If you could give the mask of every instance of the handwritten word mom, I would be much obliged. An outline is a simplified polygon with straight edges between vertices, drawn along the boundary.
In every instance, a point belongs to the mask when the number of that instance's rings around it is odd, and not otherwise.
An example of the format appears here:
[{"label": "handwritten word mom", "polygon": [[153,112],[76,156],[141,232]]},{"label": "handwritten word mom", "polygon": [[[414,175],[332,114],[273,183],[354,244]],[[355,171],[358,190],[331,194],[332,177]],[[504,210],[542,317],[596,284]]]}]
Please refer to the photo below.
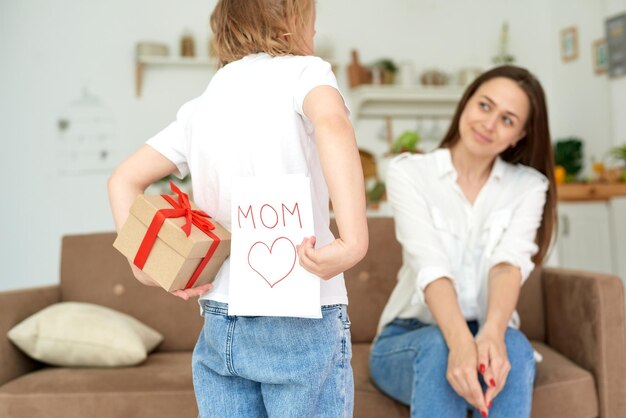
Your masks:
[{"label": "handwritten word mom", "polygon": [[282,214],[282,223],[283,227],[287,227],[287,217],[297,218],[298,223],[300,228],[302,228],[302,222],[298,203],[295,203],[291,209],[283,203],[278,212],[272,205],[264,204],[258,211],[255,219],[255,212],[250,204],[244,212],[241,206],[238,206],[238,220],[239,228],[242,229],[242,220],[249,223],[251,222],[253,229],[257,229],[257,218],[263,226],[269,229],[275,228],[279,223],[281,219],[279,212]]}]

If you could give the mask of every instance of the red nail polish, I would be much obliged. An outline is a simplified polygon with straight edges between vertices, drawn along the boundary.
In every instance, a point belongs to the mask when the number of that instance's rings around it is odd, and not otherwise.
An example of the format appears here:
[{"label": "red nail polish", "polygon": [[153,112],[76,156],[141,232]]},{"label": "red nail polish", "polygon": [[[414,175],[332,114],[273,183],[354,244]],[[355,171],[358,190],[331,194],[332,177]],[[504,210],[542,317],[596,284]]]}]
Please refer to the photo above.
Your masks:
[{"label": "red nail polish", "polygon": [[496,385],[496,383],[494,379],[490,379],[490,382],[489,382],[492,387],[495,387]]},{"label": "red nail polish", "polygon": [[480,364],[479,369],[479,371],[482,375],[485,371],[485,369],[486,369],[484,364]]},{"label": "red nail polish", "polygon": [[483,418],[487,418],[488,415],[486,411],[481,411],[481,414]]}]

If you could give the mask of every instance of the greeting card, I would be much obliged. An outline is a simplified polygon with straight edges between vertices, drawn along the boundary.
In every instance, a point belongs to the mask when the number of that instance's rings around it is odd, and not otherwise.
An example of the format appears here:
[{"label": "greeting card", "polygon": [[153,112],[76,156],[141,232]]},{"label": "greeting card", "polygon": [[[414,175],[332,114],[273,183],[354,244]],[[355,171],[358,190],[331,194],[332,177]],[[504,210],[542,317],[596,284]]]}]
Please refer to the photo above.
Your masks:
[{"label": "greeting card", "polygon": [[314,235],[314,228],[309,178],[300,173],[274,177],[242,177],[234,179],[232,189],[231,214],[231,247],[230,262],[229,315],[306,317],[321,318],[320,299],[320,279],[302,268],[298,261],[296,247],[303,239]]}]

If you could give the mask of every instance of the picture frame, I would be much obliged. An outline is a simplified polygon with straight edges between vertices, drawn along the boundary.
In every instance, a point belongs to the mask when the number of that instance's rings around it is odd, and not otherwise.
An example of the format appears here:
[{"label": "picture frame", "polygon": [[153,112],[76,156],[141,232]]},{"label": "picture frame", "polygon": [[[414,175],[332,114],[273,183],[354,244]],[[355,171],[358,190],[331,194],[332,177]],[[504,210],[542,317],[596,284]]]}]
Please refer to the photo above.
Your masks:
[{"label": "picture frame", "polygon": [[605,38],[595,40],[592,44],[592,52],[593,70],[596,75],[601,75],[607,73],[608,69],[608,46]]},{"label": "picture frame", "polygon": [[617,78],[626,75],[626,12],[615,16],[607,18],[605,22],[605,37],[607,45],[608,74],[609,78]]},{"label": "picture frame", "polygon": [[560,41],[561,57],[563,62],[570,62],[576,60],[578,57],[578,39],[577,28],[573,26],[565,28],[560,31]]}]

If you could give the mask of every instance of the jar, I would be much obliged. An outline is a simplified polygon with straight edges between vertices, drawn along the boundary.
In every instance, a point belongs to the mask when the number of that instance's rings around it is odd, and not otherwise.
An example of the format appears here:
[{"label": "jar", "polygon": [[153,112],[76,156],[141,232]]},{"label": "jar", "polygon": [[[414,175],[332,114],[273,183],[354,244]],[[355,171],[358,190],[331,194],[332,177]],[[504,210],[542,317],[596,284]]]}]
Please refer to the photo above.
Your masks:
[{"label": "jar", "polygon": [[193,37],[190,31],[185,31],[181,38],[181,42],[180,53],[182,57],[195,57],[195,42]]}]

